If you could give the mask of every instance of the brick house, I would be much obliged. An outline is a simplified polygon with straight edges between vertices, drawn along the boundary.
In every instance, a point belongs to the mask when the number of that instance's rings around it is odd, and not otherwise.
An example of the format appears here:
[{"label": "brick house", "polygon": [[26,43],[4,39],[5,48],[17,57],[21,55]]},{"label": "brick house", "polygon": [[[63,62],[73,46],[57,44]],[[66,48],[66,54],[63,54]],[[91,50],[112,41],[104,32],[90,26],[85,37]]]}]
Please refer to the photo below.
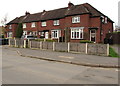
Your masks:
[{"label": "brick house", "polygon": [[15,37],[15,34],[18,23],[22,23],[23,25],[23,35],[35,35],[39,38],[44,38],[48,39],[49,38],[63,41],[68,42],[80,42],[80,40],[88,40],[96,42],[96,43],[103,42],[106,34],[112,32],[113,32],[113,24],[114,22],[112,20],[102,13],[89,4],[87,3],[82,4],[78,5],[74,5],[73,3],[69,2],[68,5],[68,7],[58,9],[47,11],[43,10],[43,12],[32,14],[31,14],[28,12],[26,12],[24,16],[18,17],[11,21],[7,24],[7,31],[6,36],[9,37]]}]

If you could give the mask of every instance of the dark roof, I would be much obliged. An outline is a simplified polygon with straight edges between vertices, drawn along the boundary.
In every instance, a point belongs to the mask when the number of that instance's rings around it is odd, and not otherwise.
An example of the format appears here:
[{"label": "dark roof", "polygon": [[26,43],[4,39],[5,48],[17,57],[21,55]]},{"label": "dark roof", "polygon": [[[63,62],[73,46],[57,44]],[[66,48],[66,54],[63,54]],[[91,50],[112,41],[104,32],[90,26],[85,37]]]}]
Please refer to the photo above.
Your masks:
[{"label": "dark roof", "polygon": [[[8,24],[19,23],[23,22],[24,23],[30,22],[41,21],[49,20],[56,19],[65,18],[63,17],[76,15],[80,14],[78,15],[85,14],[90,14],[92,18],[93,17],[95,17],[106,16],[104,14],[99,11],[89,4],[87,3],[84,4],[71,6],[70,8],[67,7],[53,10],[49,11],[44,11],[39,13],[24,15],[26,16],[22,16],[18,18],[16,18],[8,23]],[[111,20],[110,19],[110,18],[109,19],[110,21],[114,22]]]}]

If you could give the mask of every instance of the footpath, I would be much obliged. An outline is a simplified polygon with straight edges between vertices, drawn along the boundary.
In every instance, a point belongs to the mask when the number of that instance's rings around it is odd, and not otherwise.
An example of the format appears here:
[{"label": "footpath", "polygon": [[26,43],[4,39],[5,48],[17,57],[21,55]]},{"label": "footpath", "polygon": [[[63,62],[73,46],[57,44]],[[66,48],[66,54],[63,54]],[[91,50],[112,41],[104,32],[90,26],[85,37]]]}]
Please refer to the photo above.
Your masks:
[{"label": "footpath", "polygon": [[14,48],[6,46],[3,46],[3,48],[10,49],[16,51],[20,56],[34,58],[43,60],[52,61],[66,63],[78,65],[93,67],[97,67],[108,68],[120,68],[120,65],[118,65],[118,58],[109,57],[99,56],[93,55],[89,55],[74,53],[61,52],[57,52],[46,50],[31,49],[19,48]]}]

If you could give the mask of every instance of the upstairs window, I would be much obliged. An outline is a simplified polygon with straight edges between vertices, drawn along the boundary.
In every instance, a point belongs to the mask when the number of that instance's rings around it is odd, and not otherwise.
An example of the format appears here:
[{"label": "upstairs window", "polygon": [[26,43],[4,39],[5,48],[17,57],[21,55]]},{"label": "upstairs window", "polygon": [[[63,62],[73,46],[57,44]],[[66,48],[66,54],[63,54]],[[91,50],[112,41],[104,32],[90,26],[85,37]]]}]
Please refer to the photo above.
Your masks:
[{"label": "upstairs window", "polygon": [[12,29],[12,25],[9,25],[9,29]]},{"label": "upstairs window", "polygon": [[35,22],[32,22],[31,27],[34,27],[32,28],[36,27],[35,24]]},{"label": "upstairs window", "polygon": [[76,17],[72,17],[72,23],[80,23],[80,16],[74,16]]},{"label": "upstairs window", "polygon": [[23,28],[26,28],[26,23],[24,23],[23,26]]},{"label": "upstairs window", "polygon": [[43,27],[46,26],[46,22],[42,22],[41,24]]},{"label": "upstairs window", "polygon": [[59,24],[59,20],[54,20],[54,26],[60,25]]},{"label": "upstairs window", "polygon": [[105,17],[105,23],[107,23],[107,17]]}]

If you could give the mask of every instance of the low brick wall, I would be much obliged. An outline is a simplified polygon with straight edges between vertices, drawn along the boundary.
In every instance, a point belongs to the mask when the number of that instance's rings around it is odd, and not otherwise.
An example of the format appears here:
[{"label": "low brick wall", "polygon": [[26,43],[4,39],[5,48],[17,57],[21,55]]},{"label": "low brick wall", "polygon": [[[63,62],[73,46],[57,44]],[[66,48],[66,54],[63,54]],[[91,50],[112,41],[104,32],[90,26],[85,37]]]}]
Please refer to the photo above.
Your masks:
[{"label": "low brick wall", "polygon": [[89,43],[65,43],[59,42],[61,43],[55,42],[43,42],[35,41],[31,40],[27,42],[27,40],[14,39],[10,39],[9,41],[9,45],[11,45],[17,47],[21,47],[21,46],[25,48],[33,48],[42,49],[46,49],[56,51],[69,52],[73,52],[71,51],[76,52],[78,52],[86,54],[97,55],[101,55],[108,56],[109,54],[109,45],[105,44],[101,44]]},{"label": "low brick wall", "polygon": [[78,52],[85,53],[86,51],[86,44],[80,43],[70,43],[70,51]]},{"label": "low brick wall", "polygon": [[29,47],[34,48],[38,48],[39,50],[40,46],[40,42],[36,41],[31,41],[31,46]]},{"label": "low brick wall", "polygon": [[88,44],[88,50],[87,48],[88,54],[101,55],[107,55],[107,45],[105,44]]},{"label": "low brick wall", "polygon": [[9,45],[11,46],[15,46],[15,40],[13,39],[9,39]]},{"label": "low brick wall", "polygon": [[63,51],[67,52],[68,50],[68,43],[55,43],[55,51]]},{"label": "low brick wall", "polygon": [[16,47],[20,47],[23,48],[24,46],[24,40],[20,39],[15,39],[16,41]]},{"label": "low brick wall", "polygon": [[42,49],[46,49],[53,50],[53,42],[42,42]]}]

